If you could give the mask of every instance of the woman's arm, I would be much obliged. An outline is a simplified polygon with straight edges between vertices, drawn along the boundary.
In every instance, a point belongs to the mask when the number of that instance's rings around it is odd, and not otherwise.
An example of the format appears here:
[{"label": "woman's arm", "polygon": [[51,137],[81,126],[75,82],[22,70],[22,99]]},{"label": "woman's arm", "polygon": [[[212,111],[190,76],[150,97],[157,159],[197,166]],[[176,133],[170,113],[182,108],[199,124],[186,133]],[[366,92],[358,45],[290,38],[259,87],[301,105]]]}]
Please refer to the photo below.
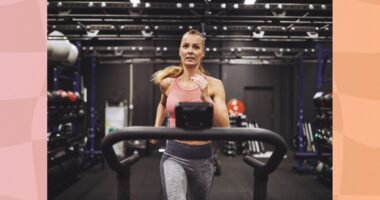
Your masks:
[{"label": "woman's arm", "polygon": [[157,108],[155,123],[154,127],[160,127],[162,124],[166,116],[166,105],[167,97],[166,93],[168,90],[172,82],[172,78],[166,78],[161,81],[160,86],[161,96],[160,101]]},{"label": "woman's arm", "polygon": [[225,103],[225,92],[223,84],[220,80],[217,80],[214,89],[214,95],[212,100],[213,102],[213,120],[214,126],[223,127],[230,127],[229,116],[226,104]]},{"label": "woman's arm", "polygon": [[[166,92],[171,82],[171,79],[168,78],[163,80],[162,81],[160,84],[161,96],[160,101],[157,107],[155,123],[154,126],[157,127],[161,127],[162,124],[166,116],[166,105],[167,97]],[[150,143],[154,144],[158,143],[158,140],[154,140],[152,139],[151,138]]]},{"label": "woman's arm", "polygon": [[156,127],[160,127],[162,124],[166,116],[166,102],[167,96],[165,94],[161,94],[161,98],[157,108],[156,117],[154,126]]},{"label": "woman's arm", "polygon": [[[161,94],[161,98],[159,103],[157,107],[156,116],[154,127],[161,127],[162,124],[166,116],[166,100],[167,98],[165,94]],[[159,141],[155,139],[151,139],[148,141],[152,144],[157,144],[158,142]]]},{"label": "woman's arm", "polygon": [[[229,117],[227,109],[225,102],[225,92],[223,84],[220,80],[214,78],[198,75],[193,75],[192,80],[200,87],[201,91],[201,98],[203,102],[208,102],[212,104],[213,104],[213,123],[215,126],[222,127],[230,127]],[[212,91],[212,98],[211,98],[209,90],[209,86],[210,88],[211,86],[210,91]]]}]

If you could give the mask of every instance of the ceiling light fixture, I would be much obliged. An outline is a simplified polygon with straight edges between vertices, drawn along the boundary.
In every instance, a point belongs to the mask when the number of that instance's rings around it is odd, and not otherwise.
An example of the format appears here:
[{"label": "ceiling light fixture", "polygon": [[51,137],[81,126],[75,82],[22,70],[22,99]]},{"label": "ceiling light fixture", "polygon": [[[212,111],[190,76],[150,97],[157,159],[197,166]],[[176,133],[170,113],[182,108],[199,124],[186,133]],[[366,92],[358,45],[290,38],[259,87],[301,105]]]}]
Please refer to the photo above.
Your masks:
[{"label": "ceiling light fixture", "polygon": [[251,5],[255,4],[256,0],[245,0],[244,3],[244,5]]}]

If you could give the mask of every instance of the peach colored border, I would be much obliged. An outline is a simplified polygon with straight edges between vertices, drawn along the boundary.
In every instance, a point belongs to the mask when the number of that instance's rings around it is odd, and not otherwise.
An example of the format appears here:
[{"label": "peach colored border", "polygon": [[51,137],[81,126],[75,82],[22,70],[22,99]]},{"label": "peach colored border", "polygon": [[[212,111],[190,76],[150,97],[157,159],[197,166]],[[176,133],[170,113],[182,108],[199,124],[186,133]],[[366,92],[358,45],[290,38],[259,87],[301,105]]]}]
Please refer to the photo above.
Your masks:
[{"label": "peach colored border", "polygon": [[371,200],[380,199],[380,193],[378,181],[380,180],[380,128],[379,124],[380,112],[380,80],[379,76],[380,72],[380,28],[375,25],[380,17],[380,1],[374,0],[345,0],[341,1],[334,1],[333,20],[333,69],[334,120],[333,129],[334,136],[333,179],[333,200]]}]

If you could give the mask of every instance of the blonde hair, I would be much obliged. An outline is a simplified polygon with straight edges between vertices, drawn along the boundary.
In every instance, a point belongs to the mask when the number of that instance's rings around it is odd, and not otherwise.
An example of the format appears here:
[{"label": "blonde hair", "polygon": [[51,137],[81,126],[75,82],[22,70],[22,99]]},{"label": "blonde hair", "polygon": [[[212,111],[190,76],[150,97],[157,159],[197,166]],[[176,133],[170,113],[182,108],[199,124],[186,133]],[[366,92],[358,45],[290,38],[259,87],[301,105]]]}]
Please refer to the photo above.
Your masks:
[{"label": "blonde hair", "polygon": [[[154,84],[160,84],[162,80],[168,77],[174,78],[180,76],[184,71],[183,65],[181,62],[179,66],[169,66],[163,69],[156,72],[152,75],[152,80]],[[183,34],[182,38],[186,35],[188,34],[193,35],[197,35],[201,37],[202,38],[201,42],[202,40],[203,51],[205,51],[205,41],[202,34],[197,30],[190,30]],[[202,73],[206,73],[204,69],[202,64],[200,64],[200,68],[199,68]]]},{"label": "blonde hair", "polygon": [[152,75],[152,80],[154,84],[160,84],[162,80],[168,77],[176,77],[180,76],[183,72],[184,71],[183,67],[173,66],[169,66],[165,68],[156,72]]}]

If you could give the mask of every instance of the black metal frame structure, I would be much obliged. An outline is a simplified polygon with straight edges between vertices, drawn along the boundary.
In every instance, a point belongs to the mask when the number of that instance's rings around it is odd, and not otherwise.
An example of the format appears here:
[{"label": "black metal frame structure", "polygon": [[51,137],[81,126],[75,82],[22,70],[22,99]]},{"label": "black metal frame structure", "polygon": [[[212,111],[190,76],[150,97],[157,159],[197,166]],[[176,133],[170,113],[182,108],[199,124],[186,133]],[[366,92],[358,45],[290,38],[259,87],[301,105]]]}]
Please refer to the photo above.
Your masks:
[{"label": "black metal frame structure", "polygon": [[[217,0],[186,0],[182,1],[168,0],[159,0],[155,1],[143,0],[138,4],[133,4],[128,1],[84,1],[50,0],[47,5],[48,11],[48,31],[57,30],[62,32],[71,40],[83,42],[82,52],[96,55],[100,62],[112,64],[122,62],[139,62],[135,60],[126,60],[130,58],[149,58],[152,63],[162,58],[164,63],[177,58],[177,53],[171,53],[178,50],[178,45],[163,46],[162,42],[177,42],[183,33],[191,29],[197,29],[204,33],[209,49],[207,59],[231,59],[263,61],[256,64],[296,63],[300,56],[307,60],[317,60],[315,43],[332,43],[332,0],[323,0],[316,2],[312,0],[272,0],[258,1],[252,5],[245,5],[243,0],[233,0],[229,1]],[[235,49],[227,48],[223,49],[220,42],[240,42],[239,45],[234,45]],[[143,41],[139,46],[129,45],[136,41]],[[142,55],[141,51],[149,53]]]},{"label": "black metal frame structure", "polygon": [[170,139],[193,140],[255,140],[264,142],[274,146],[274,150],[271,156],[266,163],[264,163],[251,156],[244,156],[243,161],[254,168],[254,191],[253,200],[265,200],[267,195],[267,188],[268,176],[278,167],[287,151],[286,142],[281,136],[269,130],[258,128],[215,128],[191,131],[191,133],[187,130],[175,128],[134,127],[130,127],[118,130],[113,133],[108,135],[103,139],[101,144],[104,157],[112,170],[113,170],[117,173],[118,187],[117,189],[118,193],[118,200],[130,200],[130,167],[139,160],[139,155],[135,154],[121,161],[117,157],[113,149],[113,145],[121,141],[139,139]]}]

